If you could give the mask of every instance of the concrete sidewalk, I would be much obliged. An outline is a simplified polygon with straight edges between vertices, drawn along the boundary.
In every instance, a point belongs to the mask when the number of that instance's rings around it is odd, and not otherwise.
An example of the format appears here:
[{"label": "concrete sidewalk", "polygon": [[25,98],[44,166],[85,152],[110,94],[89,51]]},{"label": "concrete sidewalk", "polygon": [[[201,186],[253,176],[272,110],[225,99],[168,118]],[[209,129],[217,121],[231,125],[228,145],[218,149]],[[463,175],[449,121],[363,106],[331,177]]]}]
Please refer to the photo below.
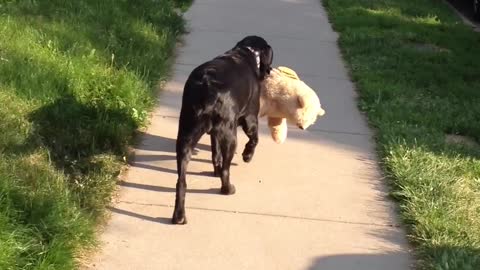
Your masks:
[{"label": "concrete sidewalk", "polygon": [[[185,45],[179,49],[172,79],[163,90],[150,127],[136,151],[136,158],[121,188],[121,196],[112,209],[112,217],[102,237],[103,248],[94,258],[88,269],[251,269],[408,270],[411,262],[404,234],[395,216],[393,204],[387,200],[382,178],[377,167],[371,135],[364,118],[357,109],[353,85],[349,80],[336,44],[337,34],[332,30],[320,0],[197,0],[186,15],[191,33],[185,36]],[[274,66],[283,65],[293,68],[313,88],[317,90],[327,114],[306,132],[291,126],[286,143],[278,146],[270,138],[266,125],[262,121],[260,142],[252,162],[248,164],[243,163],[240,155],[235,156],[230,178],[238,191],[234,196],[219,195],[220,179],[210,176],[211,170],[209,138],[204,135],[189,166],[187,179],[188,187],[186,200],[188,224],[184,226],[170,225],[174,202],[176,181],[175,142],[183,85],[190,71],[196,66],[231,48],[240,39],[249,34],[262,35],[274,48]],[[239,154],[248,138],[239,130]]]}]

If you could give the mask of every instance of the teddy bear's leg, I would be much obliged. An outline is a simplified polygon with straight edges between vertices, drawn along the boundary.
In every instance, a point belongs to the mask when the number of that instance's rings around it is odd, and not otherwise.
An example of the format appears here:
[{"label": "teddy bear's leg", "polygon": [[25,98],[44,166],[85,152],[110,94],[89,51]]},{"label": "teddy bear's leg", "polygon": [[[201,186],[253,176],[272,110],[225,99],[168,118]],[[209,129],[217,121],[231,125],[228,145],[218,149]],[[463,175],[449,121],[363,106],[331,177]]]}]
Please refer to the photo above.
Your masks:
[{"label": "teddy bear's leg", "polygon": [[214,176],[219,177],[221,176],[221,171],[222,165],[221,167],[222,161],[222,156],[220,150],[220,146],[218,141],[216,137],[212,134],[210,135],[211,141],[212,163],[213,163],[214,171]]},{"label": "teddy bear's leg", "polygon": [[252,115],[248,115],[239,121],[241,125],[243,130],[249,139],[249,140],[245,146],[244,150],[242,154],[243,160],[245,162],[250,162],[253,157],[255,150],[256,147],[258,143],[258,117],[257,115],[251,114]]},{"label": "teddy bear's leg", "polygon": [[287,134],[287,123],[286,118],[285,118],[268,117],[268,125],[271,132],[271,135],[273,139],[276,143],[282,143],[286,140]]}]

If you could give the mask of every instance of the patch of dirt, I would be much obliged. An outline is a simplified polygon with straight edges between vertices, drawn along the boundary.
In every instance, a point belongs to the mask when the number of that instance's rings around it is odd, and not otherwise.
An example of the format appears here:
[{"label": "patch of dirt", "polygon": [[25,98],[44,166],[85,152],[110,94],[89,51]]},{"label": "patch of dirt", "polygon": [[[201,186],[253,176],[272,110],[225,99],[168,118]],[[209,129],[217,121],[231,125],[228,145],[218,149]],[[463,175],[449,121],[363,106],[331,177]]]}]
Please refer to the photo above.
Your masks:
[{"label": "patch of dirt", "polygon": [[418,51],[423,52],[450,52],[450,50],[433,44],[425,43],[412,43],[411,46]]},{"label": "patch of dirt", "polygon": [[451,134],[447,134],[445,139],[446,143],[453,144],[458,144],[466,146],[470,148],[479,149],[480,149],[480,144],[474,140],[474,139],[467,136]]}]

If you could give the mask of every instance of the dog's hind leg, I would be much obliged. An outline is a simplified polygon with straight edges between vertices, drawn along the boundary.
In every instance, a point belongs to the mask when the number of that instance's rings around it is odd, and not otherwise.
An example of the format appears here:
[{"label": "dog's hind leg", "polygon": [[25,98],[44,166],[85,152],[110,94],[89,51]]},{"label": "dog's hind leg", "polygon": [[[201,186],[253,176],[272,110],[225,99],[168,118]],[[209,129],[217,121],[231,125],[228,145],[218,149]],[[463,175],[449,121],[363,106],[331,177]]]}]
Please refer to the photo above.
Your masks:
[{"label": "dog's hind leg", "polygon": [[244,162],[250,162],[253,157],[255,150],[256,147],[258,143],[258,117],[254,115],[247,115],[247,116],[243,118],[241,122],[240,122],[243,130],[249,139],[249,140],[246,144],[243,152],[242,155]]},{"label": "dog's hind leg", "polygon": [[[225,195],[230,195],[235,193],[235,186],[230,183],[230,168],[231,162],[235,153],[236,148],[237,144],[237,140],[236,127],[232,127],[222,132],[220,137],[217,137],[219,140],[222,157],[222,162],[221,173],[220,175],[222,184],[221,189],[221,193]],[[219,135],[218,133],[215,135]]]},{"label": "dog's hind leg", "polygon": [[196,127],[198,128],[190,129],[187,126],[188,131],[180,130],[179,135],[177,139],[176,148],[177,168],[178,178],[176,186],[176,195],[175,206],[172,221],[173,224],[186,224],[187,222],[185,211],[185,198],[187,185],[186,182],[186,177],[187,167],[190,160],[192,151],[206,130],[199,125]]},{"label": "dog's hind leg", "polygon": [[222,160],[221,152],[220,147],[219,140],[218,142],[217,136],[214,136],[213,133],[210,135],[211,142],[212,160],[212,161],[214,169],[214,176],[219,177],[221,176]]}]

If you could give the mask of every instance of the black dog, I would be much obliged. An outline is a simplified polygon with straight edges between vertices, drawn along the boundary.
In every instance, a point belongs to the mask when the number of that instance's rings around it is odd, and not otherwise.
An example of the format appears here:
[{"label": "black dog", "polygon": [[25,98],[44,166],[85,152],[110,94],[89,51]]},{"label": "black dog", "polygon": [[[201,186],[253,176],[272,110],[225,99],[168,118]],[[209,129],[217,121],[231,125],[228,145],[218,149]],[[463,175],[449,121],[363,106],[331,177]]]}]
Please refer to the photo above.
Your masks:
[{"label": "black dog", "polygon": [[176,146],[177,168],[178,178],[176,188],[176,196],[175,207],[171,223],[178,224],[186,224],[185,209],[186,177],[187,166],[190,159],[191,153],[203,134],[207,133],[211,136],[212,158],[214,169],[214,175],[221,177],[221,193],[227,195],[235,193],[235,187],[230,183],[229,170],[237,145],[237,128],[240,124],[249,139],[242,154],[244,162],[248,162],[252,159],[258,140],[258,123],[260,82],[270,73],[273,56],[273,51],[269,44],[262,38],[257,36],[248,36],[237,43],[235,47],[224,54],[195,68],[188,78],[184,87]]}]

